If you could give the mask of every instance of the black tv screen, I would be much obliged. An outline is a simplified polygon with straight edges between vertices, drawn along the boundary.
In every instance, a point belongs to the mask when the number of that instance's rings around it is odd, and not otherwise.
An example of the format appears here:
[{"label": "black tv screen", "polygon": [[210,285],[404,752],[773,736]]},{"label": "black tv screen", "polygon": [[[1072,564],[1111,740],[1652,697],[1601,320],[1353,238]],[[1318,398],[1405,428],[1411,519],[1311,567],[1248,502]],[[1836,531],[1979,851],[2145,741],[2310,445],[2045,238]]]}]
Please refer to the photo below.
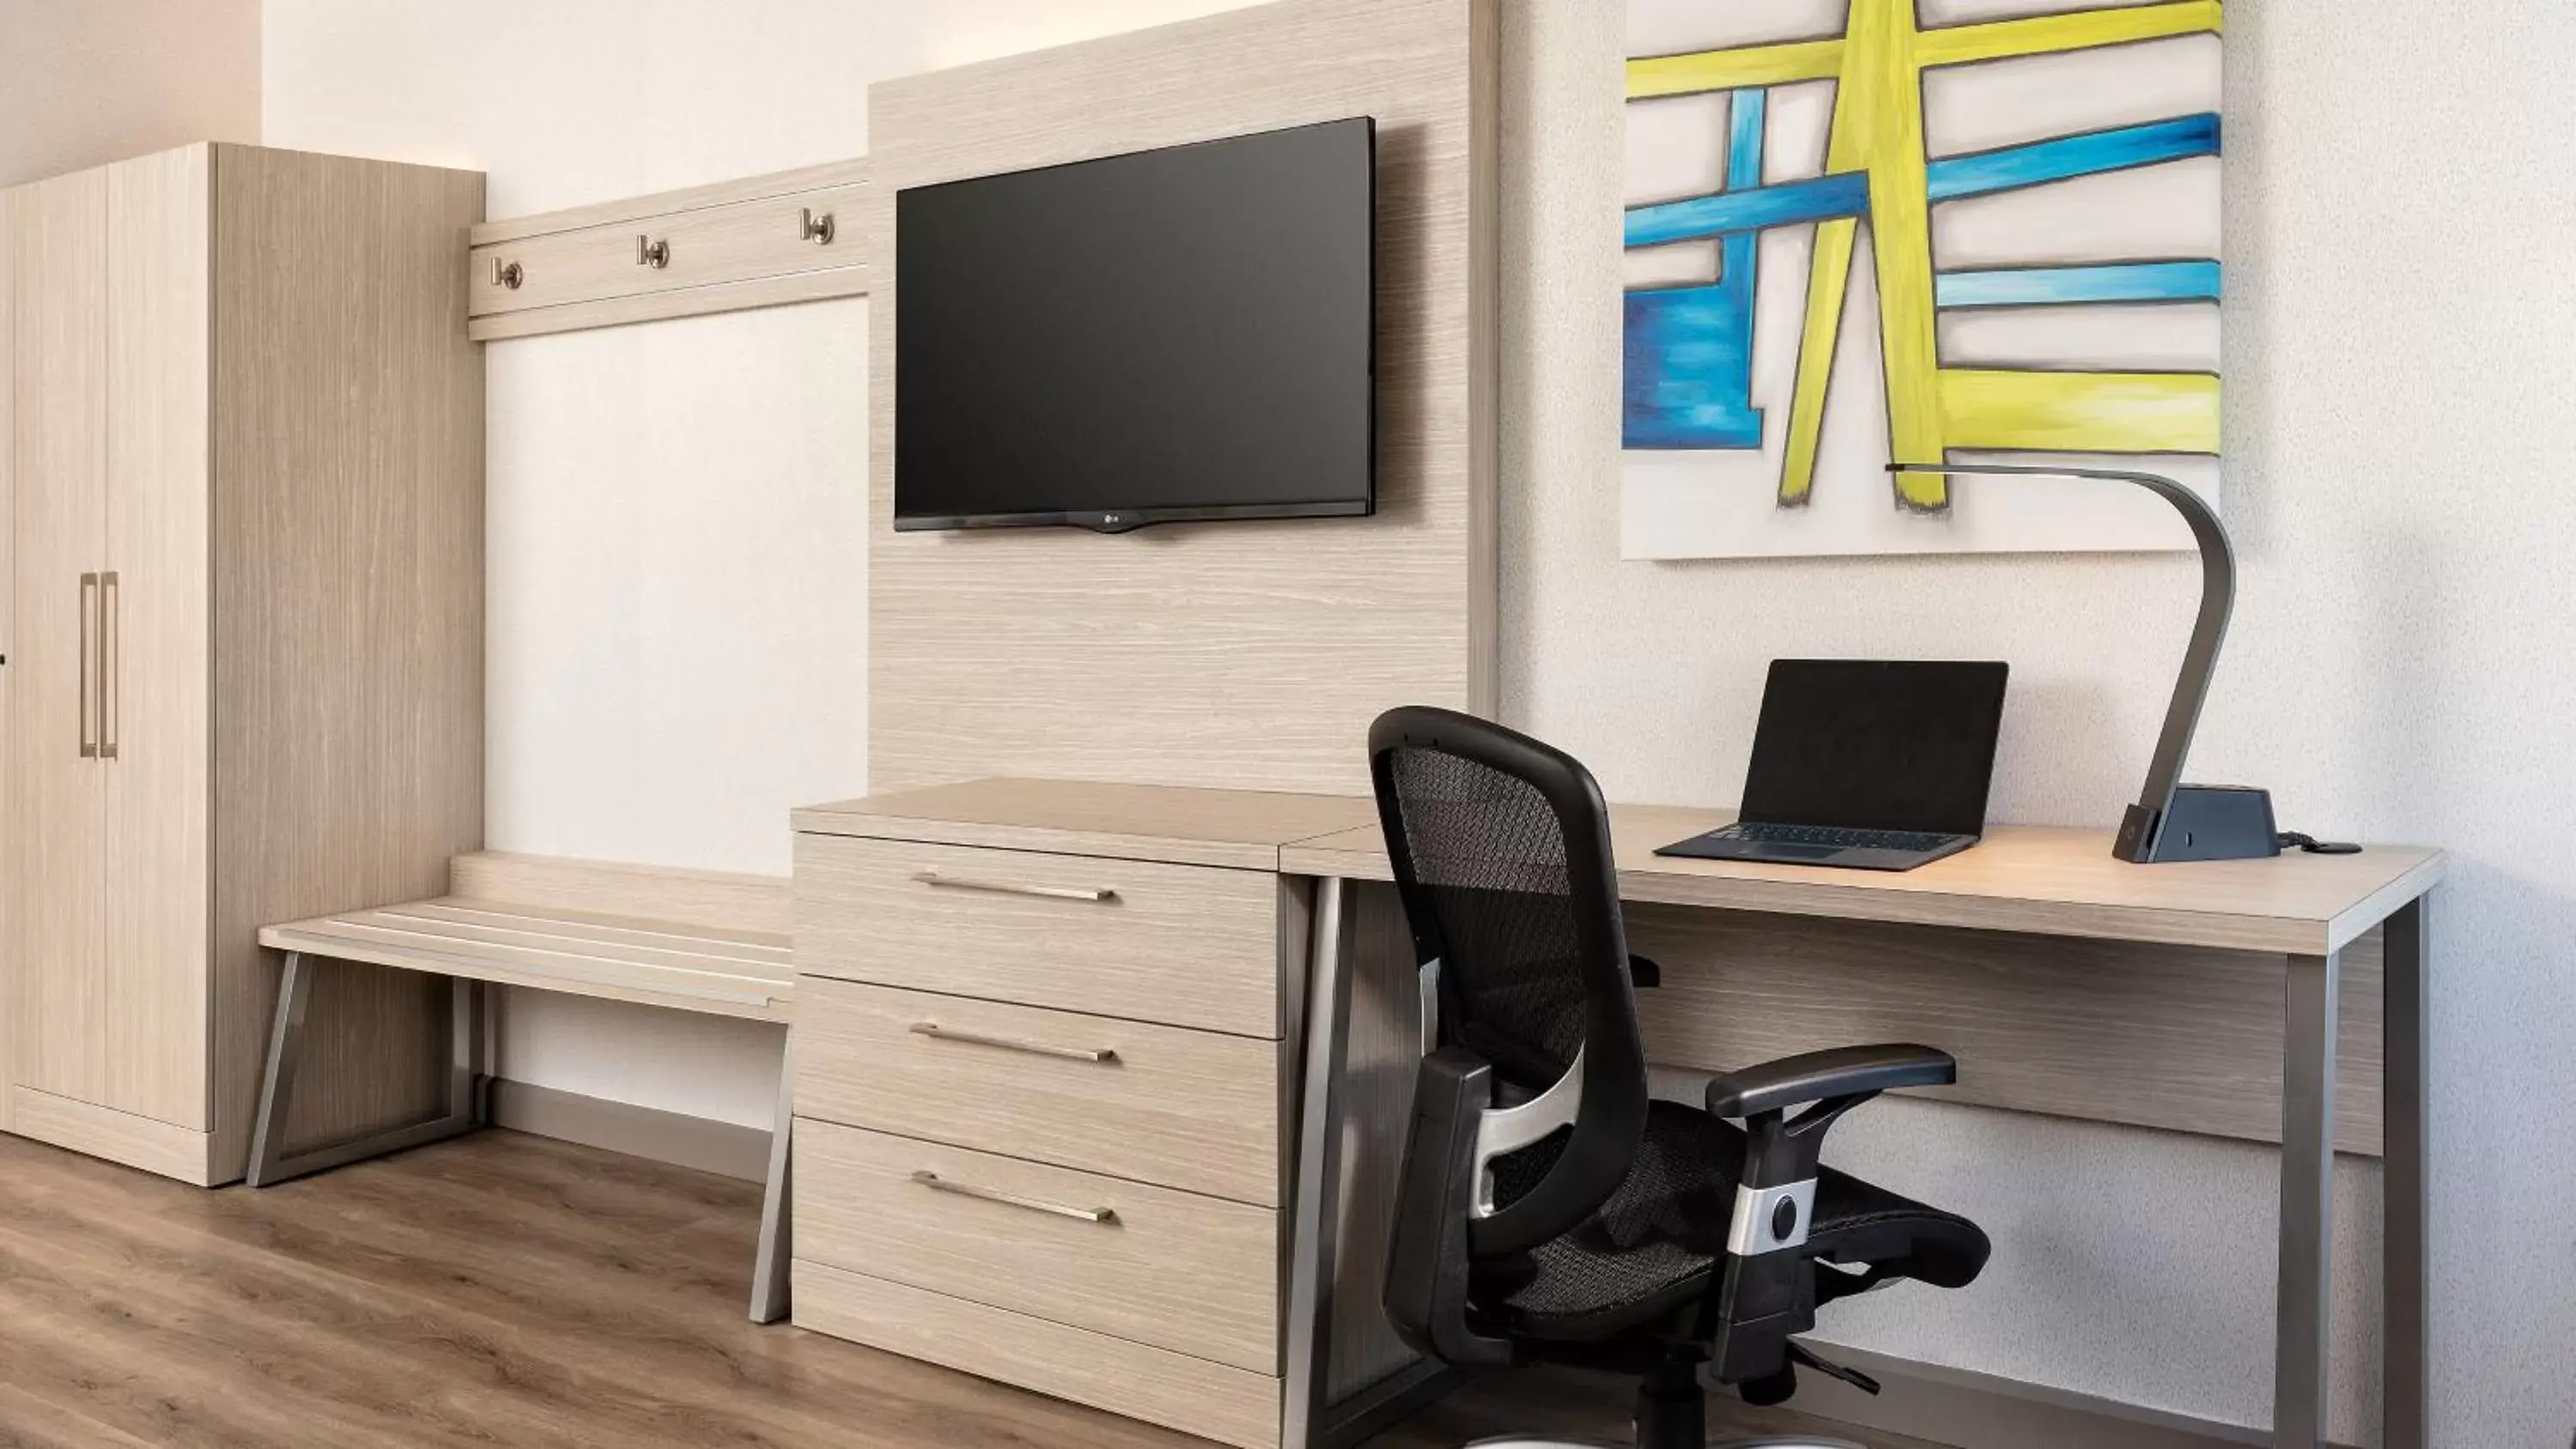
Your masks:
[{"label": "black tv screen", "polygon": [[899,530],[1055,523],[1113,531],[1180,519],[1369,514],[1374,504],[1373,331],[1374,126],[1358,118],[900,191],[897,196],[895,525]]}]

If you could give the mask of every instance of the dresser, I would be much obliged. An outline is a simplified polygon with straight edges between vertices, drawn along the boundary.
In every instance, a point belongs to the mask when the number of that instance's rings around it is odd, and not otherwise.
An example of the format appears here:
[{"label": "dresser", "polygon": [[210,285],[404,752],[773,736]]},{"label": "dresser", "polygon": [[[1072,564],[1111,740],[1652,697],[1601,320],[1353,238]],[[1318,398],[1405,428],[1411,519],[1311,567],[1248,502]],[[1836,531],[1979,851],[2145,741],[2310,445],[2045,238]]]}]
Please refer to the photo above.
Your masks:
[{"label": "dresser", "polygon": [[[1315,1262],[1317,1222],[1297,1223],[1307,990],[1317,930],[1314,881],[1279,873],[1282,847],[1372,821],[1365,799],[1280,793],[989,779],[797,811],[793,1321],[802,1326],[1253,1449],[1307,1441],[1317,1405],[1382,1382],[1411,1361],[1373,1308],[1335,1329],[1289,1289],[1299,1251]],[[1356,1242],[1374,1238],[1381,1184],[1326,1195]],[[1407,949],[1380,924],[1373,961],[1400,963]],[[1402,1132],[1400,1103],[1381,1103],[1375,1132]]]}]

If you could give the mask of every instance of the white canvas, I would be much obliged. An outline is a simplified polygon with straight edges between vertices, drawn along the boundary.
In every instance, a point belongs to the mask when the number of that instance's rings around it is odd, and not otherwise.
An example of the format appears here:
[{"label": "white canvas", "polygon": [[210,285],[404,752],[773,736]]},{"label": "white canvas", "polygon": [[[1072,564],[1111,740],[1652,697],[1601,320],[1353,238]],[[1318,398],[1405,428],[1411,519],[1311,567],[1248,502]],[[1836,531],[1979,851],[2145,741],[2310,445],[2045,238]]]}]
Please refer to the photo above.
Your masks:
[{"label": "white canvas", "polygon": [[[1889,474],[1890,461],[2136,468],[2179,478],[2215,503],[2218,491],[2220,3],[2203,0],[1629,0],[1623,543],[1628,558],[2189,548],[2189,531],[2162,501],[2120,483]],[[1819,251],[1849,256],[1845,285],[1810,296]],[[1846,103],[1845,91],[1892,97],[1883,109]],[[1808,358],[1825,386],[1799,385]]]}]

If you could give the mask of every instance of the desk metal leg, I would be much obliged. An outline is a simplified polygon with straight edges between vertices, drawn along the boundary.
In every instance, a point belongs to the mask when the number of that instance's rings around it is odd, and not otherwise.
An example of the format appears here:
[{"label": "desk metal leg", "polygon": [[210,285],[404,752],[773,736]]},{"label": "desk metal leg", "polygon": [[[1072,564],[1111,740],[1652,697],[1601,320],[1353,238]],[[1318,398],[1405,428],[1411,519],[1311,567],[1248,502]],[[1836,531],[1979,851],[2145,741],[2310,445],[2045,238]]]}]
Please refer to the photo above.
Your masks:
[{"label": "desk metal leg", "polygon": [[792,1124],[794,1107],[793,1033],[791,1028],[784,1041],[768,1171],[749,1310],[750,1321],[766,1325],[787,1316],[790,1309]]},{"label": "desk metal leg", "polygon": [[1342,1136],[1338,1097],[1345,1059],[1355,925],[1351,885],[1330,877],[1317,882],[1305,1020],[1297,1155],[1291,1219],[1292,1248],[1286,1324],[1286,1371],[1282,1442],[1286,1449],[1310,1449],[1329,1418],[1331,1318],[1339,1223]]},{"label": "desk metal leg", "polygon": [[2387,1449],[2425,1449],[2429,1442],[2427,1387],[2429,1380],[2426,1232],[2429,1217],[2426,999],[2431,927],[2430,896],[2416,899],[2390,917],[2385,926],[2384,1225],[2384,1443]]},{"label": "desk metal leg", "polygon": [[2320,956],[2290,956],[2287,961],[2274,1438],[2280,1449],[2317,1449],[2326,1442],[2328,1312],[2331,1268],[2333,1147],[2340,964],[2337,953]]},{"label": "desk metal leg", "polygon": [[1357,887],[1346,880],[1329,878],[1318,881],[1304,1023],[1298,1153],[1291,1219],[1292,1246],[1286,1327],[1287,1360],[1282,1433],[1283,1449],[1348,1449],[1449,1391],[1463,1376],[1445,1364],[1423,1358],[1336,1401],[1331,1380],[1331,1346],[1339,1241],[1345,1138],[1343,1078],[1346,1069],[1356,961]]},{"label": "desk metal leg", "polygon": [[301,952],[288,952],[285,959],[246,1175],[250,1187],[264,1187],[355,1161],[457,1136],[476,1129],[486,1120],[487,1053],[490,1037],[482,1010],[486,987],[462,977],[449,977],[451,1050],[444,1111],[430,1120],[290,1153],[283,1146],[303,1047],[313,968]]}]

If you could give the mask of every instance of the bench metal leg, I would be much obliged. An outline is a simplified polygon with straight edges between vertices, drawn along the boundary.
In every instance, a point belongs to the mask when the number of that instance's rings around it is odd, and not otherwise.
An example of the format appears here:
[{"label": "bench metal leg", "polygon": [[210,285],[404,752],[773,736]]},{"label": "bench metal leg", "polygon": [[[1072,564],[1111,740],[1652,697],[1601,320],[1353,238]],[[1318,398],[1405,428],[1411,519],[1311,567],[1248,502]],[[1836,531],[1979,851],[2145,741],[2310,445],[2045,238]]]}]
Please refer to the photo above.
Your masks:
[{"label": "bench metal leg", "polygon": [[790,1309],[791,1221],[791,1136],[793,1117],[793,1029],[784,1041],[768,1171],[748,1317],[755,1323],[768,1324],[786,1317]]},{"label": "bench metal leg", "polygon": [[487,991],[482,983],[450,976],[451,1055],[444,1113],[427,1121],[289,1153],[283,1143],[302,1052],[313,968],[300,951],[286,954],[246,1177],[252,1187],[264,1187],[352,1162],[461,1135],[488,1121],[488,1078],[484,1067],[489,1038],[485,1010]]}]

